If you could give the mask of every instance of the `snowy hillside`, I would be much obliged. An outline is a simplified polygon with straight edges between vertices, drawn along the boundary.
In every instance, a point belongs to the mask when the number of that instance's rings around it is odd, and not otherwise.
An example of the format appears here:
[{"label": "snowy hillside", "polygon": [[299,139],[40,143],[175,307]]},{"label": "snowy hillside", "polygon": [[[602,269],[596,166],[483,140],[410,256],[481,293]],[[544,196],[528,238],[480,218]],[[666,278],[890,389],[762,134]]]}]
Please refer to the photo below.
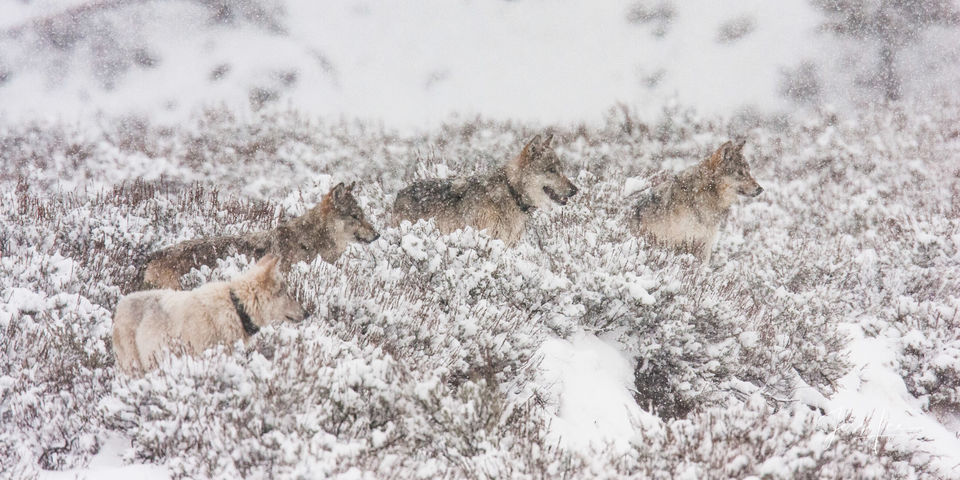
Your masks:
[{"label": "snowy hillside", "polygon": [[[881,109],[844,123],[828,112],[808,122],[760,126],[748,132],[747,154],[765,193],[735,206],[710,266],[646,246],[626,231],[627,191],[661,168],[678,169],[703,156],[727,137],[725,122],[672,111],[651,125],[615,111],[601,129],[558,129],[559,153],[582,192],[570,205],[537,214],[525,239],[514,250],[471,230],[442,237],[429,223],[387,229],[385,209],[398,187],[419,176],[444,171],[469,173],[507,159],[538,129],[496,122],[452,123],[418,136],[399,135],[360,123],[322,123],[286,110],[242,121],[220,110],[173,129],[115,121],[96,128],[54,123],[5,125],[0,132],[4,158],[0,322],[3,349],[0,460],[8,477],[33,476],[39,469],[81,467],[100,449],[137,463],[160,463],[173,476],[441,477],[570,476],[813,477],[943,478],[960,476],[958,428],[960,220],[958,107]],[[265,228],[314,204],[334,181],[360,180],[362,202],[383,236],[369,246],[353,246],[334,266],[318,261],[296,267],[290,281],[311,315],[303,324],[265,329],[249,351],[167,361],[161,370],[136,381],[115,375],[110,343],[111,312],[145,252],[187,238]],[[195,272],[195,282],[236,275],[249,260],[231,257],[217,269]]]},{"label": "snowy hillside", "polygon": [[[819,28],[825,17],[805,0],[763,1],[650,1],[569,2],[527,1],[317,2],[306,0],[245,0],[237,2],[202,0],[145,1],[36,0],[4,3],[0,17],[0,113],[19,118],[88,119],[100,112],[116,115],[134,113],[174,122],[184,121],[203,107],[221,102],[238,112],[274,103],[330,118],[362,118],[397,127],[434,127],[452,115],[550,123],[599,123],[609,106],[622,101],[650,121],[670,102],[696,106],[702,114],[719,115],[784,112],[812,99],[848,107],[851,101],[873,101],[859,86],[875,62],[874,44],[828,35]],[[938,87],[950,89],[960,78],[960,37],[955,30],[929,28],[921,39],[906,45],[898,62],[915,74],[904,75],[906,92],[927,97]]]},{"label": "snowy hillside", "polygon": [[[649,0],[597,2],[518,1],[316,2],[305,0],[17,0],[0,5],[0,479],[45,478],[960,478],[960,98],[960,4],[954,1],[892,2]],[[211,350],[200,358],[167,358],[159,370],[133,380],[117,373],[111,343],[112,314],[149,252],[184,240],[265,229],[309,209],[336,183],[358,181],[357,198],[382,237],[369,245],[352,245],[336,263],[297,263],[287,280],[309,314],[305,322],[264,328],[249,348]],[[567,205],[535,213],[520,244],[511,248],[471,228],[443,236],[431,221],[388,227],[395,192],[416,179],[476,173],[508,161],[534,134],[554,132],[561,163],[581,192]],[[764,193],[736,202],[709,263],[649,246],[627,230],[627,215],[641,192],[736,137],[746,138],[745,155]],[[191,286],[235,276],[255,260],[239,256],[185,276]]]}]

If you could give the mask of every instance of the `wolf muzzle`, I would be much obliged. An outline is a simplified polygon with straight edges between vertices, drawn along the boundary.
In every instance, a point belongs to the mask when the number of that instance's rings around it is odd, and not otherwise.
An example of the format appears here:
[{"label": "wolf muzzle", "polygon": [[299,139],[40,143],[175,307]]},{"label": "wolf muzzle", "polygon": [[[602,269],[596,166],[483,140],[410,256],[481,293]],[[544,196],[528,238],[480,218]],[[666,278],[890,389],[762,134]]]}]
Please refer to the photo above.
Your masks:
[{"label": "wolf muzzle", "polygon": [[765,190],[756,183],[756,187],[751,191],[741,188],[737,189],[738,194],[746,196],[755,197],[761,194]]},{"label": "wolf muzzle", "polygon": [[563,194],[559,194],[551,188],[546,186],[542,188],[549,198],[556,203],[561,205],[565,205],[572,196],[576,195],[579,191],[576,186],[570,183],[567,191]]},{"label": "wolf muzzle", "polygon": [[370,243],[380,238],[380,233],[373,231],[369,234],[365,235],[361,235],[358,233],[354,234],[356,240],[362,242],[366,243]]}]

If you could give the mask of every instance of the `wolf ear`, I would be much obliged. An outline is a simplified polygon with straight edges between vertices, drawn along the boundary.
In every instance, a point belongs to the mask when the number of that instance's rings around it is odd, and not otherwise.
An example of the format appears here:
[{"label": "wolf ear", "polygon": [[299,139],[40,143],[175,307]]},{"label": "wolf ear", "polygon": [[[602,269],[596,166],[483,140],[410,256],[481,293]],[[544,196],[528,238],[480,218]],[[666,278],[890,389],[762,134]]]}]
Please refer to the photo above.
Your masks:
[{"label": "wolf ear", "polygon": [[256,272],[255,277],[257,282],[261,284],[268,284],[275,281],[278,271],[278,264],[280,260],[279,256],[272,254],[267,254],[260,259],[255,265]]},{"label": "wolf ear", "polygon": [[737,142],[734,146],[736,152],[741,152],[744,146],[745,146],[746,140],[742,139]]},{"label": "wolf ear", "polygon": [[549,147],[551,142],[554,137],[554,133],[549,133],[544,140],[542,144],[543,147]]},{"label": "wolf ear", "polygon": [[348,189],[343,182],[340,182],[332,189],[330,193],[332,196],[334,201],[338,202],[342,200],[348,191]]},{"label": "wolf ear", "polygon": [[542,135],[538,134],[531,139],[525,147],[525,149],[530,148],[538,148],[542,145],[543,141],[541,136]]},{"label": "wolf ear", "polygon": [[724,159],[728,156],[730,152],[734,147],[731,141],[727,141],[720,146],[706,161],[706,166],[711,169],[717,169],[722,163]]},{"label": "wolf ear", "polygon": [[352,192],[354,189],[357,183],[358,182],[354,181],[347,187],[347,191]]},{"label": "wolf ear", "polygon": [[267,254],[262,257],[255,265],[259,268],[267,269],[271,269],[275,268],[280,259],[280,257],[274,254]]},{"label": "wolf ear", "polygon": [[543,143],[541,135],[537,134],[534,138],[529,141],[523,149],[521,155],[522,160],[530,159],[540,155],[543,147]]}]

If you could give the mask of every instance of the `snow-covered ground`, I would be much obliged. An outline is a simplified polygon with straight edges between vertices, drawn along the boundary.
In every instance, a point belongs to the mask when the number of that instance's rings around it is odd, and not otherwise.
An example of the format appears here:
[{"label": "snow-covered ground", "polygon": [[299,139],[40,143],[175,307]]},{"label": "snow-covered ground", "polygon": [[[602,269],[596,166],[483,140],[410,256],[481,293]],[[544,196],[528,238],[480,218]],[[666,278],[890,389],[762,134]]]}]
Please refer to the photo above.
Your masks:
[{"label": "snow-covered ground", "polygon": [[634,425],[642,421],[657,423],[656,417],[646,412],[637,404],[632,395],[634,366],[629,356],[625,355],[618,344],[605,341],[592,334],[580,332],[572,336],[569,340],[549,339],[541,346],[543,379],[544,385],[556,385],[559,404],[555,418],[551,424],[551,433],[556,436],[556,441],[575,448],[604,448],[611,444],[616,448],[625,449],[635,434]]},{"label": "snow-covered ground", "polygon": [[[960,478],[960,103],[941,87],[960,79],[958,31],[932,29],[904,48],[905,100],[870,104],[857,79],[873,61],[867,44],[833,38],[818,29],[824,17],[805,1],[396,2],[35,0],[0,4],[0,451],[0,478],[242,477],[371,478],[639,477],[644,478]],[[369,246],[352,246],[336,264],[298,264],[290,274],[291,286],[312,315],[302,324],[266,328],[249,349],[167,361],[161,370],[136,380],[115,374],[110,337],[112,308],[130,287],[146,252],[187,239],[263,229],[303,212],[339,181],[359,181],[359,200],[383,237]],[[582,191],[569,205],[535,213],[524,239],[513,249],[472,230],[442,236],[430,223],[387,227],[394,192],[417,177],[469,174],[509,159],[535,133],[555,131],[565,171]],[[736,203],[709,265],[651,247],[628,232],[624,219],[640,191],[702,158],[733,135],[747,138],[747,157],[765,193]],[[805,60],[817,65],[824,90],[802,109],[782,95],[783,74]],[[240,272],[251,259],[231,256],[218,267],[189,274],[194,284]]]},{"label": "snow-covered ground", "polygon": [[945,468],[956,475],[960,475],[960,429],[955,425],[944,424],[931,413],[924,410],[923,403],[908,392],[896,368],[898,363],[896,338],[865,338],[859,325],[849,325],[851,339],[849,347],[853,367],[847,375],[840,379],[838,392],[827,401],[827,408],[831,415],[841,417],[851,413],[855,418],[869,421],[870,428],[864,431],[864,435],[878,435],[920,439],[925,443],[925,450],[939,457]]},{"label": "snow-covered ground", "polygon": [[93,456],[86,467],[59,471],[44,471],[40,473],[39,478],[45,480],[127,480],[131,479],[146,480],[163,480],[171,478],[171,474],[162,467],[144,464],[129,464],[123,460],[122,455],[129,447],[129,441],[120,436],[112,435],[104,439],[99,453]]}]

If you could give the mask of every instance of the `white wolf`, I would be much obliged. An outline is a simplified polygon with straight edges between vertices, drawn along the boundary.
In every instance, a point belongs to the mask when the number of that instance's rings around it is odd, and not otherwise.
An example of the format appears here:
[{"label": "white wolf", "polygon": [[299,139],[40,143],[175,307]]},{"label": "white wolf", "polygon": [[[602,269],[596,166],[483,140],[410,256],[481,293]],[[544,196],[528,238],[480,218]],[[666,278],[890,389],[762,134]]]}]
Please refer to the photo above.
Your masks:
[{"label": "white wolf", "polygon": [[289,294],[278,270],[279,256],[267,255],[240,276],[228,282],[211,282],[191,291],[151,290],[129,294],[121,299],[114,314],[113,343],[118,367],[128,374],[138,374],[157,367],[157,357],[164,349],[179,346],[189,354],[197,354],[217,344],[230,344],[240,339],[246,340],[267,324],[284,320],[301,321],[306,313],[296,300]]}]

